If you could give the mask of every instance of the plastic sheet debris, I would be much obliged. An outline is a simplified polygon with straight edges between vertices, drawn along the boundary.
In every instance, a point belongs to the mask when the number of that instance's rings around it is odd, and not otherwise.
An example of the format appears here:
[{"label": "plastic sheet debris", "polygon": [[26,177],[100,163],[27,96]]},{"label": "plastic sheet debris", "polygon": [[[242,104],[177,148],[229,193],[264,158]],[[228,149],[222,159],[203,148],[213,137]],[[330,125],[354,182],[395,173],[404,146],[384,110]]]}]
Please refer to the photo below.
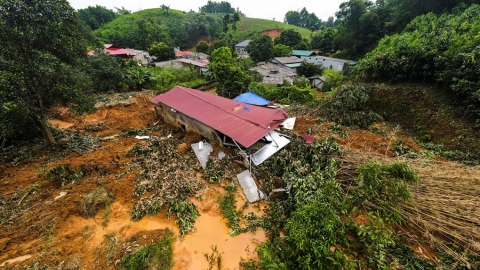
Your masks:
[{"label": "plastic sheet debris", "polygon": [[222,151],[221,150],[218,154],[219,161],[220,160],[221,160],[227,155]]},{"label": "plastic sheet debris", "polygon": [[294,118],[287,118],[282,124],[283,128],[291,130],[293,130],[295,124],[296,118],[297,117],[292,117]]},{"label": "plastic sheet debris", "polygon": [[[191,146],[193,150],[203,169],[205,169],[207,164],[208,158],[213,149],[212,145],[211,145],[207,142],[205,142],[201,141],[201,142],[193,144],[191,144]],[[202,148],[200,151],[200,144],[202,144]]]},{"label": "plastic sheet debris", "polygon": [[60,198],[65,196],[66,194],[67,196],[67,192],[63,192],[63,191],[59,193],[60,194],[53,199],[56,200]]},{"label": "plastic sheet debris", "polygon": [[314,137],[309,135],[305,133],[301,136],[306,140],[304,141],[308,144],[312,144],[313,143],[315,139]]},{"label": "plastic sheet debris", "polygon": [[137,136],[139,135],[135,136],[136,139],[145,140],[146,139],[150,139],[150,136]]},{"label": "plastic sheet debris", "polygon": [[249,170],[246,170],[237,175],[237,178],[248,201],[251,203],[261,200],[265,198],[265,196],[263,192],[259,191],[257,186]]}]

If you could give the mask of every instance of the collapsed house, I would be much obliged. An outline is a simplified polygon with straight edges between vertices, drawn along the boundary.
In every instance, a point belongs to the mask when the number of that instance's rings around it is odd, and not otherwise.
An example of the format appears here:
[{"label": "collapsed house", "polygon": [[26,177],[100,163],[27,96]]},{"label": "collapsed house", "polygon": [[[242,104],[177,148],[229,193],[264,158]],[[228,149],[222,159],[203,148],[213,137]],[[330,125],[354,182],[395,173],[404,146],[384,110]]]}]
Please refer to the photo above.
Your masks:
[{"label": "collapsed house", "polygon": [[252,162],[258,165],[290,142],[276,130],[288,117],[287,113],[282,109],[257,106],[240,102],[197,90],[184,87],[177,86],[167,92],[153,98],[149,101],[154,104],[157,115],[159,114],[158,109],[161,111],[161,115],[165,121],[187,132],[194,132],[200,134],[210,142],[221,146],[228,145],[237,146],[249,153],[253,150],[252,146],[260,141],[267,143],[261,149],[249,155]]},{"label": "collapsed house", "polygon": [[[258,189],[251,173],[251,162],[257,166],[291,142],[282,134],[275,130],[289,117],[283,109],[258,106],[225,98],[198,90],[177,86],[172,89],[151,99],[150,102],[154,104],[157,116],[161,116],[166,122],[180,128],[186,132],[194,132],[200,134],[211,143],[217,144],[221,146],[227,145],[237,147],[244,158],[248,169],[237,175],[240,184],[249,202],[254,202],[262,199],[266,196]],[[206,168],[208,157],[213,150],[212,146],[208,142],[200,141],[199,143],[193,144],[191,146],[203,168]]]}]

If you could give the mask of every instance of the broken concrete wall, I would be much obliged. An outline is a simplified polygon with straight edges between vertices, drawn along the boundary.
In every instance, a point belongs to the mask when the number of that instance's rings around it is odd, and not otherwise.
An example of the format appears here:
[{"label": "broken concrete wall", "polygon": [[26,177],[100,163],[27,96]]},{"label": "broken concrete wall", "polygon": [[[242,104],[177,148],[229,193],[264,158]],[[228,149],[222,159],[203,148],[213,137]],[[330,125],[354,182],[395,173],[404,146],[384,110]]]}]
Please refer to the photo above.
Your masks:
[{"label": "broken concrete wall", "polygon": [[157,107],[161,109],[164,121],[175,126],[180,128],[188,132],[193,132],[201,135],[213,144],[217,144],[223,147],[222,141],[219,136],[216,130],[208,126],[201,122],[173,109],[165,104],[159,104]]}]

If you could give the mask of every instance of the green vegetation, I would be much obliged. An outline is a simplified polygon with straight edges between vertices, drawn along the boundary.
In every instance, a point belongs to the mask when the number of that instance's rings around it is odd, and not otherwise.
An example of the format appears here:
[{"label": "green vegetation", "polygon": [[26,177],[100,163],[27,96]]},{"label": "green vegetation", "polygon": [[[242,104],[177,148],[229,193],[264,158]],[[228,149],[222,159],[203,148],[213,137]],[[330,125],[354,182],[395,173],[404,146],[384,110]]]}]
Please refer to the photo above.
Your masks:
[{"label": "green vegetation", "polygon": [[236,64],[231,51],[228,47],[221,47],[213,52],[211,56],[212,60],[210,64],[210,68],[213,73],[214,78],[218,81],[217,91],[218,95],[229,98],[234,98],[240,94],[248,91],[248,87],[253,78],[242,70],[243,69]]},{"label": "green vegetation", "polygon": [[[405,250],[404,240],[394,237],[391,225],[384,219],[400,223],[401,219],[398,215],[398,202],[403,202],[411,198],[406,184],[418,182],[418,175],[405,163],[397,163],[390,165],[371,163],[358,167],[357,181],[351,182],[351,174],[346,178],[337,175],[340,165],[335,159],[348,159],[348,157],[342,158],[340,148],[332,138],[309,145],[303,143],[302,139],[291,133],[292,142],[284,150],[271,157],[255,170],[255,174],[265,178],[280,177],[283,186],[289,181],[293,181],[293,186],[287,199],[272,199],[264,220],[269,240],[257,248],[260,260],[257,266],[261,269],[350,269],[354,268],[383,269],[393,267],[405,267],[413,264],[428,268],[429,263],[415,257],[410,249]],[[355,222],[359,213],[368,216],[369,222],[365,224]],[[363,205],[364,209],[359,211],[356,205]]]},{"label": "green vegetation", "polygon": [[155,78],[154,85],[155,90],[163,92],[171,89],[177,85],[193,88],[206,82],[206,78],[200,76],[197,70],[193,68],[179,68],[179,69],[171,67],[170,68],[166,68],[148,67],[146,70]]},{"label": "green vegetation", "polygon": [[97,29],[93,34],[104,43],[113,43],[119,46],[146,50],[153,42],[163,42],[169,46],[190,47],[194,46],[200,38],[213,39],[222,31],[222,22],[220,16],[211,14],[201,14],[193,12],[186,13],[176,10],[170,9],[168,13],[160,8],[137,11],[136,13],[121,16]]},{"label": "green vegetation", "polygon": [[166,233],[165,239],[159,242],[143,247],[136,251],[128,254],[122,257],[118,267],[121,269],[129,270],[144,269],[163,269],[167,270],[172,268],[174,264],[173,257],[173,247],[174,237],[171,231],[167,230],[167,235]]},{"label": "green vegetation", "polygon": [[321,111],[319,111],[318,115],[343,125],[347,126],[367,128],[372,124],[376,122],[382,121],[382,117],[373,111],[366,111],[364,108],[370,97],[370,95],[373,89],[366,85],[349,85],[343,87],[337,91],[330,97],[328,101],[324,103]]},{"label": "green vegetation", "polygon": [[173,59],[175,59],[175,54],[174,49],[163,42],[155,42],[149,45],[148,51],[151,56],[156,57],[156,61],[161,62],[161,61],[165,61]]},{"label": "green vegetation", "polygon": [[84,9],[80,9],[77,11],[79,19],[87,26],[92,30],[96,30],[97,29],[104,24],[109,22],[115,19],[119,15],[112,10],[110,10],[103,6],[96,5],[95,7],[91,6]]},{"label": "green vegetation", "polygon": [[222,268],[222,256],[218,251],[217,247],[216,245],[211,247],[212,251],[212,253],[211,254],[205,253],[203,254],[207,261],[209,265],[208,270],[215,270],[215,266],[216,268],[216,270],[221,270]]},{"label": "green vegetation", "polygon": [[261,35],[254,38],[250,42],[246,47],[245,49],[249,54],[250,58],[256,63],[269,60],[273,58],[273,51],[274,49],[272,39],[267,35]]},{"label": "green vegetation", "polygon": [[310,88],[310,86],[303,88],[298,87],[294,85],[292,86],[283,86],[269,85],[255,82],[250,84],[249,88],[252,91],[266,99],[271,100],[277,99],[280,103],[287,104],[296,103],[305,104],[308,106],[314,106],[319,104],[319,100],[316,98],[315,93],[316,90]]},{"label": "green vegetation", "polygon": [[61,164],[50,168],[46,168],[42,170],[40,174],[47,179],[52,181],[62,186],[70,183],[74,183],[82,178],[88,173],[88,169],[84,166],[83,166],[77,170],[72,169],[69,165],[65,164]]},{"label": "green vegetation", "polygon": [[[272,20],[260,19],[254,18],[242,17],[240,23],[238,27],[239,30],[237,34],[237,40],[242,41],[246,39],[251,39],[255,36],[266,30],[279,29],[283,31],[284,30],[292,29],[299,33],[300,33],[301,37],[307,39],[310,37],[310,30],[300,27],[293,25],[283,23],[278,21]],[[274,18],[277,20],[280,18]]]},{"label": "green vegetation", "polygon": [[480,123],[480,103],[478,97],[478,90],[480,86],[478,78],[480,63],[477,58],[480,53],[478,49],[478,30],[480,26],[480,6],[474,5],[462,11],[457,9],[454,13],[437,16],[432,13],[418,17],[407,26],[403,33],[385,37],[379,42],[379,46],[358,63],[358,71],[364,79],[403,81],[407,80],[437,82],[448,88],[449,94],[456,97],[457,101],[471,117]]},{"label": "green vegetation", "polygon": [[[47,111],[51,105],[56,104],[70,105],[77,110],[87,110],[93,106],[92,100],[85,95],[88,87],[84,80],[84,74],[77,70],[78,59],[85,56],[85,49],[83,36],[78,26],[77,16],[75,10],[69,6],[67,1],[62,0],[53,2],[39,1],[4,1],[0,10],[0,35],[2,39],[0,50],[0,112],[0,137],[10,138],[19,134],[15,130],[23,130],[28,127],[29,132],[37,130],[41,131],[46,141],[50,144],[55,144],[55,140],[48,126]],[[33,14],[43,14],[38,16]]]},{"label": "green vegetation", "polygon": [[189,232],[193,229],[195,219],[199,217],[199,212],[195,205],[187,200],[201,188],[201,184],[196,178],[195,172],[191,169],[199,166],[197,161],[193,156],[186,159],[178,153],[177,147],[181,142],[171,137],[169,140],[150,140],[146,146],[142,146],[138,144],[131,148],[127,155],[136,157],[135,162],[141,169],[135,185],[134,195],[139,197],[148,192],[152,194],[148,197],[139,198],[130,211],[132,220],[138,221],[147,214],[154,215],[158,213],[164,206],[169,206],[168,213],[169,217],[175,215],[177,223],[180,229],[180,233],[183,235]]},{"label": "green vegetation", "polygon": [[290,47],[295,50],[308,50],[309,48],[309,43],[307,39],[303,38],[302,37],[300,33],[292,29],[288,29],[286,30],[281,32],[279,36],[275,38],[274,42],[277,46],[277,44],[282,44]]},{"label": "green vegetation", "polygon": [[308,29],[312,31],[312,32],[319,29],[321,25],[321,20],[314,14],[316,13],[310,13],[307,11],[305,7],[299,12],[297,11],[288,11],[285,15],[284,21],[289,24],[294,25]]},{"label": "green vegetation", "polygon": [[276,44],[273,49],[273,56],[276,57],[283,57],[290,56],[292,51],[292,49],[288,46],[281,44]]},{"label": "green vegetation", "polygon": [[200,214],[197,208],[193,203],[178,199],[173,199],[175,200],[170,201],[170,206],[167,213],[169,218],[174,213],[176,218],[174,223],[178,224],[182,236],[187,233],[194,230],[193,229],[195,221],[200,215]]},{"label": "green vegetation", "polygon": [[355,207],[362,207],[368,212],[373,212],[377,215],[389,221],[400,224],[402,220],[399,213],[398,202],[412,199],[406,184],[419,184],[419,176],[405,163],[394,163],[390,165],[384,165],[377,162],[371,162],[358,167],[359,176],[355,180],[355,185],[351,190],[351,194],[349,198]]}]

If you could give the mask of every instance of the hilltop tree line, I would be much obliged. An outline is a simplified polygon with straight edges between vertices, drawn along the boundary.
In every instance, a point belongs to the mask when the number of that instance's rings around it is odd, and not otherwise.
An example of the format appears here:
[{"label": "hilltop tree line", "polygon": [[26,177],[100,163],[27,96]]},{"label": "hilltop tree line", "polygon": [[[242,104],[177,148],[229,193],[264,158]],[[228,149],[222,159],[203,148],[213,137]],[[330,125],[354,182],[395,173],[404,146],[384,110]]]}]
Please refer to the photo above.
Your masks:
[{"label": "hilltop tree line", "polygon": [[[415,17],[429,13],[439,14],[450,11],[456,6],[461,3],[468,5],[480,2],[479,0],[427,0],[423,1],[411,0],[378,0],[374,1],[354,0],[350,0],[342,3],[335,15],[335,19],[331,16],[327,22],[322,22],[318,23],[315,18],[315,13],[310,13],[304,8],[300,11],[288,11],[285,15],[284,22],[290,24],[310,29],[320,30],[313,34],[311,48],[318,49],[340,51],[337,56],[345,58],[358,59],[374,48],[379,40],[386,35],[390,35],[401,32]],[[312,28],[312,22],[316,26]]]}]

